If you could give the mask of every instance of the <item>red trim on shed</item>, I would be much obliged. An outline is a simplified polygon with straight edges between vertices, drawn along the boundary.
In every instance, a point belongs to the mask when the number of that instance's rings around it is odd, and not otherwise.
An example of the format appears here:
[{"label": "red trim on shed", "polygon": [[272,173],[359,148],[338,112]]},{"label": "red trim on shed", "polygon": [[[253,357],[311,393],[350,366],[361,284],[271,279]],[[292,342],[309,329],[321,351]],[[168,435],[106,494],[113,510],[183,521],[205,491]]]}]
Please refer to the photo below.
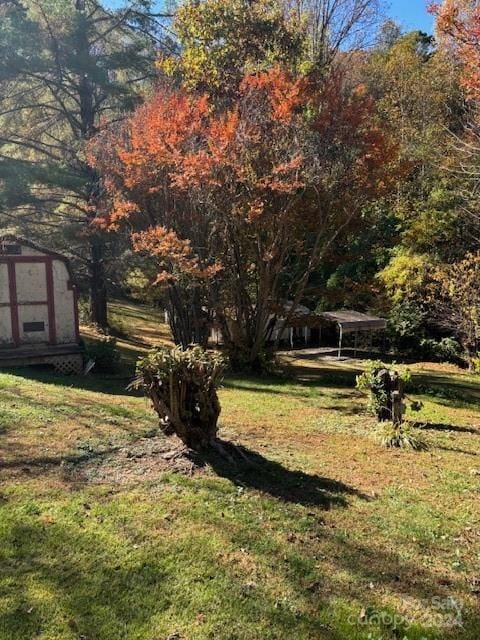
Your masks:
[{"label": "red trim on shed", "polygon": [[48,259],[52,260],[53,258],[50,256],[28,256],[6,255],[0,255],[0,262],[29,263],[45,263]]},{"label": "red trim on shed", "polygon": [[15,346],[19,346],[20,344],[19,319],[17,294],[15,265],[13,261],[7,261],[8,276],[9,284],[10,307],[11,313],[12,337]]},{"label": "red trim on shed", "polygon": [[[67,284],[67,290],[72,290],[74,318],[74,331],[77,345],[80,341],[78,299],[78,292],[73,280],[68,260],[58,254],[46,251],[47,255],[39,256],[0,254],[0,262],[7,265],[9,284],[10,299],[9,303],[1,303],[0,307],[11,307],[12,338],[15,346],[21,346],[19,319],[19,306],[46,306],[48,313],[49,335],[49,345],[57,345],[56,317],[54,287],[53,261],[57,260],[65,264],[69,277]],[[18,301],[15,263],[30,263],[45,264],[46,273],[47,301]],[[24,240],[18,239],[19,244],[25,244],[39,250],[43,250]]]}]

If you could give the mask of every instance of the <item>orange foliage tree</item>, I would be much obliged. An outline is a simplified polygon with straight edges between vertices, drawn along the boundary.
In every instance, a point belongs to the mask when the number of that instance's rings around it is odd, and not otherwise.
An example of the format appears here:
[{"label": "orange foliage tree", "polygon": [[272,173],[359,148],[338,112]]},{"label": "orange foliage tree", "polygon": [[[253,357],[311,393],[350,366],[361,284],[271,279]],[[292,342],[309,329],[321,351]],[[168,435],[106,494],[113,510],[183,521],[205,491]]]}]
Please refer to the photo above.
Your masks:
[{"label": "orange foliage tree", "polygon": [[[156,285],[166,287],[173,335],[179,344],[204,343],[212,320],[219,326],[234,366],[260,367],[272,311],[282,301],[290,300],[289,315],[294,314],[311,274],[340,234],[362,211],[364,204],[389,188],[397,151],[374,122],[372,102],[362,87],[349,91],[340,77],[333,77],[320,85],[292,76],[280,67],[243,78],[237,97],[228,109],[216,110],[206,97],[163,88],[120,127],[102,136],[91,149],[90,161],[102,174],[108,208],[101,224],[111,229],[126,224],[133,232],[134,249],[155,258],[159,270]],[[303,267],[286,286],[284,273],[293,260]]]},{"label": "orange foliage tree", "polygon": [[452,141],[452,154],[447,160],[450,171],[456,173],[462,186],[459,193],[465,204],[463,208],[470,220],[473,240],[477,243],[480,237],[479,193],[480,175],[480,6],[476,0],[446,0],[441,4],[432,3],[429,10],[437,16],[437,32],[455,60],[461,65],[461,81],[465,91],[466,107],[464,130],[462,134],[454,134]]},{"label": "orange foliage tree", "polygon": [[429,7],[430,12],[437,17],[437,30],[452,49],[462,64],[463,68],[462,83],[470,98],[476,100],[480,99],[480,7],[475,0],[446,0],[442,3],[432,3]]}]

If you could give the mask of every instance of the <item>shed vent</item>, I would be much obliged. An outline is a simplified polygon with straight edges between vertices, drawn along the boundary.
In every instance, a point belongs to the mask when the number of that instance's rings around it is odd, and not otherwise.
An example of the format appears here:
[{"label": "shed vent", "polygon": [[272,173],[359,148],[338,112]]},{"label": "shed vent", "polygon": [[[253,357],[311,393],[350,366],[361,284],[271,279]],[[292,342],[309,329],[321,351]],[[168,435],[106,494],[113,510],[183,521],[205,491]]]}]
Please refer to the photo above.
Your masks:
[{"label": "shed vent", "polygon": [[13,243],[3,243],[0,248],[0,252],[5,255],[21,255],[22,251],[21,250],[21,245]]},{"label": "shed vent", "polygon": [[36,332],[41,332],[45,331],[45,323],[43,322],[25,322],[23,325],[23,329],[25,333]]}]

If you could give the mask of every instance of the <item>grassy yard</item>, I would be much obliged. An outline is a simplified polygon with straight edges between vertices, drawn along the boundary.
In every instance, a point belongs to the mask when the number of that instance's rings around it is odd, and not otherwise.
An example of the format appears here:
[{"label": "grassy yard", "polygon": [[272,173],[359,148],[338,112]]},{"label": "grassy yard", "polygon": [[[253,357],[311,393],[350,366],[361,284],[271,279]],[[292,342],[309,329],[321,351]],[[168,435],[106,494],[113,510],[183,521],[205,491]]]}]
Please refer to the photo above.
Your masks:
[{"label": "grassy yard", "polygon": [[[153,415],[144,398],[125,391],[128,372],[119,377],[64,378],[31,370],[0,373],[0,640],[378,640],[382,639],[479,640],[480,634],[480,387],[477,380],[450,366],[414,365],[415,392],[411,395],[425,403],[418,417],[430,449],[421,452],[385,451],[374,437],[374,420],[365,412],[365,400],[353,387],[360,362],[332,363],[289,358],[289,378],[227,378],[222,391],[221,437],[241,445],[252,462],[230,467],[212,457],[202,466],[176,468],[169,445],[159,436]],[[128,364],[153,341],[169,339],[164,326],[147,310],[119,304],[112,309],[124,335],[120,344]]]}]

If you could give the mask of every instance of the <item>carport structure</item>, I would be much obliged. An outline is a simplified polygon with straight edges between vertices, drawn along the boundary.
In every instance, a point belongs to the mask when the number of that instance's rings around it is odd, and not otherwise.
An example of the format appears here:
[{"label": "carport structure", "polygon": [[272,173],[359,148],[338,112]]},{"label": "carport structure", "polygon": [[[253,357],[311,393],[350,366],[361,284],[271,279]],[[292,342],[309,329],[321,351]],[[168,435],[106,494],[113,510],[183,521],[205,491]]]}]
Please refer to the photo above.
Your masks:
[{"label": "carport structure", "polygon": [[385,331],[387,326],[386,320],[381,318],[351,310],[341,310],[332,312],[324,312],[319,314],[325,321],[336,323],[339,328],[338,359],[342,356],[343,340],[344,335],[353,333],[355,334],[354,351],[354,357],[356,356],[358,335],[361,332],[370,334],[370,352],[372,348],[373,333],[376,331]]}]

